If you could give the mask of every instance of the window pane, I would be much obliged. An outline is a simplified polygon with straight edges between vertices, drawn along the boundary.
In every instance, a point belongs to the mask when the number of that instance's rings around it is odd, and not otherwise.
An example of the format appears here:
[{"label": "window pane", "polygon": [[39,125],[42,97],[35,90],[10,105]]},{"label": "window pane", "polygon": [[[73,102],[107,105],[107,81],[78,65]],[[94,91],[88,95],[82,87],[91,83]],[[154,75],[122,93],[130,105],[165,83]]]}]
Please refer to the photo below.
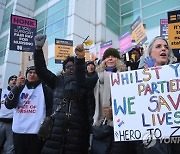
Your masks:
[{"label": "window pane", "polygon": [[137,18],[138,17],[140,16],[140,12],[138,9],[137,11],[127,14],[123,16],[122,17],[121,22],[122,26],[132,24]]},{"label": "window pane", "polygon": [[10,25],[10,22],[7,23],[2,25],[4,26],[1,27],[1,34],[5,31],[9,29]]},{"label": "window pane", "polygon": [[46,28],[46,34],[48,35],[58,30],[58,29],[62,29],[64,26],[64,20],[65,19],[61,20],[51,25]]},{"label": "window pane", "polygon": [[38,31],[37,30],[37,34],[44,34],[44,29],[42,29]]},{"label": "window pane", "polygon": [[55,22],[56,21],[62,19],[64,16],[64,12],[65,14],[64,10],[65,9],[58,11],[58,12],[51,16],[47,18],[47,20],[46,24],[48,25]]},{"label": "window pane", "polygon": [[48,9],[47,16],[49,16],[55,13],[59,10],[60,10],[65,7],[65,0],[61,0],[61,1],[57,3]]},{"label": "window pane", "polygon": [[48,43],[49,44],[55,43],[55,38],[62,38],[60,39],[64,38],[64,33],[63,29],[47,37]]},{"label": "window pane", "polygon": [[117,22],[117,24],[120,24],[120,18],[119,14],[117,14],[113,9],[112,11],[112,7],[111,9],[107,4],[106,6],[106,10],[107,16],[113,19],[113,20]]},{"label": "window pane", "polygon": [[160,22],[160,19],[166,19],[167,18],[167,14],[163,14],[165,13],[158,15],[157,15],[144,20],[143,21],[144,24],[146,24],[146,29],[148,29],[154,27],[159,26]]},{"label": "window pane", "polygon": [[171,0],[170,4],[169,1],[170,0],[165,0],[158,2],[152,5],[150,5],[142,9],[143,18],[145,18],[149,16],[151,16],[160,12],[165,12],[167,9],[167,11],[172,8],[175,7],[180,6],[180,1],[176,0]]},{"label": "window pane", "polygon": [[106,2],[109,6],[113,8],[113,10],[115,10],[119,15],[119,10],[120,8],[118,4],[113,0],[107,0]]},{"label": "window pane", "polygon": [[47,0],[38,0],[35,4],[35,10],[36,10],[42,6],[49,1]]},{"label": "window pane", "polygon": [[37,30],[42,29],[44,26],[45,20],[43,20],[37,23]]},{"label": "window pane", "polygon": [[130,1],[133,1],[131,0],[120,0],[120,4],[122,4],[126,3]]},{"label": "window pane", "polygon": [[127,32],[130,32],[131,34],[131,25],[128,25],[121,28],[121,34],[123,34]]},{"label": "window pane", "polygon": [[139,1],[135,0],[136,1],[133,1],[121,6],[121,15],[125,14],[134,10],[139,9],[140,5],[139,7]]},{"label": "window pane", "polygon": [[[141,0],[142,2],[142,6],[144,6],[152,3],[157,2],[157,0]],[[162,6],[161,5],[161,7],[162,7]]]},{"label": "window pane", "polygon": [[57,74],[56,73],[62,70],[62,64],[59,64],[55,63],[55,59],[54,58],[50,58],[49,60],[48,58],[48,67],[47,65],[48,69],[50,69],[53,73]]},{"label": "window pane", "polygon": [[4,62],[5,57],[0,57],[0,64],[3,64]]},{"label": "window pane", "polygon": [[46,11],[44,11],[42,12],[36,16],[35,15],[35,19],[37,19],[37,21],[40,21],[44,19],[46,14]]},{"label": "window pane", "polygon": [[9,18],[10,18],[10,16],[13,10],[14,3],[12,3],[7,9],[6,7],[3,17],[3,22]]},{"label": "window pane", "polygon": [[120,26],[115,23],[113,23],[115,22],[110,19],[112,18],[106,17],[106,26],[116,34],[119,35],[120,33]]}]

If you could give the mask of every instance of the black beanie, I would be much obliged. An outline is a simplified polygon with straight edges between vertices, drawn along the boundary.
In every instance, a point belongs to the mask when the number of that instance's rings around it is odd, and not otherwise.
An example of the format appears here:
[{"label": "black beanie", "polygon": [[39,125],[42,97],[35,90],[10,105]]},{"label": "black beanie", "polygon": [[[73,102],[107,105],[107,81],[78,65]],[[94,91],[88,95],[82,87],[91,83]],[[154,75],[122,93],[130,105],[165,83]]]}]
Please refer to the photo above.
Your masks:
[{"label": "black beanie", "polygon": [[8,80],[8,85],[9,83],[12,78],[16,78],[17,80],[17,76],[15,75],[11,75],[13,76],[10,76]]},{"label": "black beanie", "polygon": [[87,61],[86,64],[86,69],[88,65],[93,64],[95,66],[94,62],[92,61]]},{"label": "black beanie", "polygon": [[29,66],[31,67],[27,67],[26,74],[25,72],[26,78],[28,73],[30,70],[35,70],[35,66]]},{"label": "black beanie", "polygon": [[104,61],[107,57],[112,56],[116,57],[116,58],[120,59],[120,55],[118,50],[114,48],[109,48],[107,49],[106,49],[103,55],[103,59]]}]

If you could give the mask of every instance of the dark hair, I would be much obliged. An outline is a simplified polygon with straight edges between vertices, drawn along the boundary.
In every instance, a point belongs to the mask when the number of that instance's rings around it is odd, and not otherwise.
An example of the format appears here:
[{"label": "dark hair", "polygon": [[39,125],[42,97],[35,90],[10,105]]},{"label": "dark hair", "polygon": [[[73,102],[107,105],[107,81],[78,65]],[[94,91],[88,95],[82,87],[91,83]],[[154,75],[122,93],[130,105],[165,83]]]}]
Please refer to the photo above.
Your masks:
[{"label": "dark hair", "polygon": [[72,62],[74,63],[74,57],[72,55],[71,57],[67,57],[65,61],[64,59],[63,65],[63,69],[65,72],[65,67],[67,63],[71,61]]},{"label": "dark hair", "polygon": [[91,64],[95,66],[94,62],[92,61],[87,61],[86,64],[86,69],[87,67],[87,66]]},{"label": "dark hair", "polygon": [[114,48],[109,48],[107,49],[106,49],[103,55],[103,59],[104,61],[107,57],[112,56],[116,57],[116,58],[120,59],[120,54],[118,50]]}]

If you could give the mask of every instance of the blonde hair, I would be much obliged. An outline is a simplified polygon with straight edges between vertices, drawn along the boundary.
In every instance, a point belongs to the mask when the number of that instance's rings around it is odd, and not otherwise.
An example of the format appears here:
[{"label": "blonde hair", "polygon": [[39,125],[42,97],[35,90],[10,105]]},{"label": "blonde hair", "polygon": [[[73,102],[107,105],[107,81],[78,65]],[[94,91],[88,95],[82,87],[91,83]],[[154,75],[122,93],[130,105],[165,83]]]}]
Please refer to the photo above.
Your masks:
[{"label": "blonde hair", "polygon": [[141,58],[140,65],[139,63],[139,68],[142,68],[144,65],[144,61],[146,57],[147,59],[148,55],[149,57],[151,52],[155,41],[161,39],[159,40],[163,40],[167,43],[169,51],[168,61],[167,64],[175,63],[177,60],[178,59],[174,56],[173,52],[166,39],[162,37],[158,36],[154,38],[149,44],[142,57]]}]

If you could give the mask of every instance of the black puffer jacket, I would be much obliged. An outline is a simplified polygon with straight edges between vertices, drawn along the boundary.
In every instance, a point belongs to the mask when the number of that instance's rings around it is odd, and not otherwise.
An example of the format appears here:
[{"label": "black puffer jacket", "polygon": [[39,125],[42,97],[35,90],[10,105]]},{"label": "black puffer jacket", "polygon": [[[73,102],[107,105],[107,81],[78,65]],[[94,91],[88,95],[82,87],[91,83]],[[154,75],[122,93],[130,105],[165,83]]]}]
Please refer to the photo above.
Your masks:
[{"label": "black puffer jacket", "polygon": [[[75,65],[77,70],[75,76],[57,76],[48,70],[45,63],[42,51],[36,51],[34,54],[35,65],[38,76],[50,87],[54,90],[53,101],[53,109],[55,110],[60,103],[61,103],[64,98],[67,100],[60,111],[55,115],[53,129],[50,137],[46,142],[44,147],[42,153],[53,154],[85,154],[88,152],[89,132],[88,109],[87,108],[87,91],[83,85],[86,84],[85,82],[81,85],[77,84],[79,80],[85,80],[85,71],[80,70],[85,70],[84,65],[84,60],[77,60]],[[94,86],[95,82],[88,82],[89,87]]]}]

